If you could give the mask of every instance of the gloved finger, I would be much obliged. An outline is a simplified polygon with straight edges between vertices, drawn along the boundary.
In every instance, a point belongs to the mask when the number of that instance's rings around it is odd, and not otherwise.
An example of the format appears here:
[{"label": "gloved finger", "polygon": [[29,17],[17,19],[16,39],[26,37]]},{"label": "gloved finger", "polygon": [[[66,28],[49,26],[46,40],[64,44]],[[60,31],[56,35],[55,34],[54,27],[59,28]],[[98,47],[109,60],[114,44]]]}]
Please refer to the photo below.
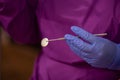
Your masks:
[{"label": "gloved finger", "polygon": [[91,58],[85,58],[87,57],[83,58],[83,60],[85,60],[88,64],[93,65],[94,62],[95,64],[96,60],[97,59]]},{"label": "gloved finger", "polygon": [[94,59],[98,59],[98,56],[96,54],[92,53],[85,52],[81,51],[81,55],[83,58]]},{"label": "gloved finger", "polygon": [[83,58],[87,58],[92,59],[93,58],[97,58],[97,56],[93,53],[89,51],[90,52],[80,50],[80,49],[72,44],[68,43],[70,42],[68,40],[67,42],[70,48],[74,53]]},{"label": "gloved finger", "polygon": [[78,49],[78,48],[71,44],[70,45],[68,40],[67,42],[70,48],[77,56],[81,57],[81,50]]},{"label": "gloved finger", "polygon": [[96,58],[93,56],[91,56],[91,53],[87,53],[82,51],[73,45],[68,43],[70,42],[68,41],[66,42],[70,45],[69,46],[74,53],[82,59],[86,61],[87,63],[92,64],[92,62],[95,62]]},{"label": "gloved finger", "polygon": [[[95,62],[96,62],[96,58],[90,58],[87,56],[81,55],[81,58],[86,62],[91,65]],[[82,52],[84,53],[81,54],[88,54],[86,53]]]},{"label": "gloved finger", "polygon": [[95,40],[95,36],[88,32],[79,27],[75,26],[72,26],[71,29],[72,31],[84,40],[88,42],[93,43]]},{"label": "gloved finger", "polygon": [[89,44],[85,42],[77,37],[73,36],[69,34],[67,34],[66,33],[65,38],[69,43],[70,44],[82,51],[86,51],[89,52],[93,49],[92,48],[91,44]]},{"label": "gloved finger", "polygon": [[[88,55],[89,53],[84,52],[79,49],[73,45],[69,45],[70,48],[75,54],[83,59],[84,58],[88,58],[90,56]],[[66,42],[69,44],[69,41]]]}]

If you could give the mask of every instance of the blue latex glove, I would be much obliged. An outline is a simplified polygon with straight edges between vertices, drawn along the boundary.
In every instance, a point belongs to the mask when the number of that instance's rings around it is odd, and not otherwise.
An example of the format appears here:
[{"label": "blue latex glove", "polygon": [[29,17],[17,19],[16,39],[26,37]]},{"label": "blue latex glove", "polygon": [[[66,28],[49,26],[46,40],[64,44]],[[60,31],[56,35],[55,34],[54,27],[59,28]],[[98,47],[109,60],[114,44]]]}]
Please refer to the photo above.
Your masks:
[{"label": "blue latex glove", "polygon": [[77,55],[83,59],[89,64],[92,66],[100,68],[118,69],[120,69],[120,46],[117,44],[109,40],[105,39],[101,37],[96,37],[98,36],[93,35],[90,33],[76,26],[72,26],[74,27],[71,27],[71,30],[76,34],[80,37],[79,38],[76,36],[75,36],[68,34],[65,35],[65,40],[66,38],[67,43],[70,47]]}]

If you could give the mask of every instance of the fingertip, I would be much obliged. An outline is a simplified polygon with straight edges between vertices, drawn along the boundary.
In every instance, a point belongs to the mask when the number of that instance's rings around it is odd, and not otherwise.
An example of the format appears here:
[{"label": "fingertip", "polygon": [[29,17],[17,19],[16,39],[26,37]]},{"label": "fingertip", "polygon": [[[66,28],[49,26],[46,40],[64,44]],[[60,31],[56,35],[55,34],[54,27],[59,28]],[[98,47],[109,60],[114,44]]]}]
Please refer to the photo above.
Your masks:
[{"label": "fingertip", "polygon": [[78,26],[71,26],[71,30],[75,33],[77,34],[82,31],[82,30],[83,29]]},{"label": "fingertip", "polygon": [[78,26],[71,26],[71,30],[77,30]]},{"label": "fingertip", "polygon": [[70,37],[70,34],[65,34],[64,38],[67,39],[71,38]]},{"label": "fingertip", "polygon": [[68,34],[67,34],[63,37],[68,40],[72,40],[76,37],[75,36]]}]

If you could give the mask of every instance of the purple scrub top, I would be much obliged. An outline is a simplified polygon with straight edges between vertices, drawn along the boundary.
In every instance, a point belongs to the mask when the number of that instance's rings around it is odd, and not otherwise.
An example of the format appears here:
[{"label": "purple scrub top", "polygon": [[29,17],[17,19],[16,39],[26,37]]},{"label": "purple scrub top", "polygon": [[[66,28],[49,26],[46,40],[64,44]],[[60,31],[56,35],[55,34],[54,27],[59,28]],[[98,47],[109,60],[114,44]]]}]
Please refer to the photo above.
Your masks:
[{"label": "purple scrub top", "polygon": [[[65,34],[69,33],[75,35],[70,29],[70,27],[74,25],[79,26],[88,31],[94,34],[103,33],[108,33],[108,35],[104,37],[116,43],[120,43],[120,1],[118,0],[37,0],[0,0],[0,23],[3,27],[16,42],[24,44],[33,44],[40,43],[40,40],[45,37],[49,39],[59,38],[60,37],[64,37]],[[118,70],[113,70],[96,68],[92,67],[79,57],[72,52],[66,43],[65,40],[60,40],[62,41],[58,41],[50,42],[47,47],[41,49],[40,53],[37,58],[35,64],[31,80],[118,80],[120,77],[120,71]]]}]

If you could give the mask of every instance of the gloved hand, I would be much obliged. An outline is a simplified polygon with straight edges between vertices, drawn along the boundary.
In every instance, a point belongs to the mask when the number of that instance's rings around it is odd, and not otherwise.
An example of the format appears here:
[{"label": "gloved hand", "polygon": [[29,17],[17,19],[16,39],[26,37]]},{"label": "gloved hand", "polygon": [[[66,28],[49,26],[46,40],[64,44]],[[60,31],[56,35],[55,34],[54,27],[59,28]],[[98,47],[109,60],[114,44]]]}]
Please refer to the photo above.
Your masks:
[{"label": "gloved hand", "polygon": [[92,66],[100,68],[118,69],[120,69],[120,46],[117,44],[109,40],[105,39],[101,37],[96,37],[98,36],[93,35],[90,33],[76,26],[72,26],[74,27],[71,27],[71,29],[74,33],[78,35],[79,37],[68,34],[64,35],[66,36],[64,37],[67,42],[67,43],[70,47],[75,53],[89,64]]}]

